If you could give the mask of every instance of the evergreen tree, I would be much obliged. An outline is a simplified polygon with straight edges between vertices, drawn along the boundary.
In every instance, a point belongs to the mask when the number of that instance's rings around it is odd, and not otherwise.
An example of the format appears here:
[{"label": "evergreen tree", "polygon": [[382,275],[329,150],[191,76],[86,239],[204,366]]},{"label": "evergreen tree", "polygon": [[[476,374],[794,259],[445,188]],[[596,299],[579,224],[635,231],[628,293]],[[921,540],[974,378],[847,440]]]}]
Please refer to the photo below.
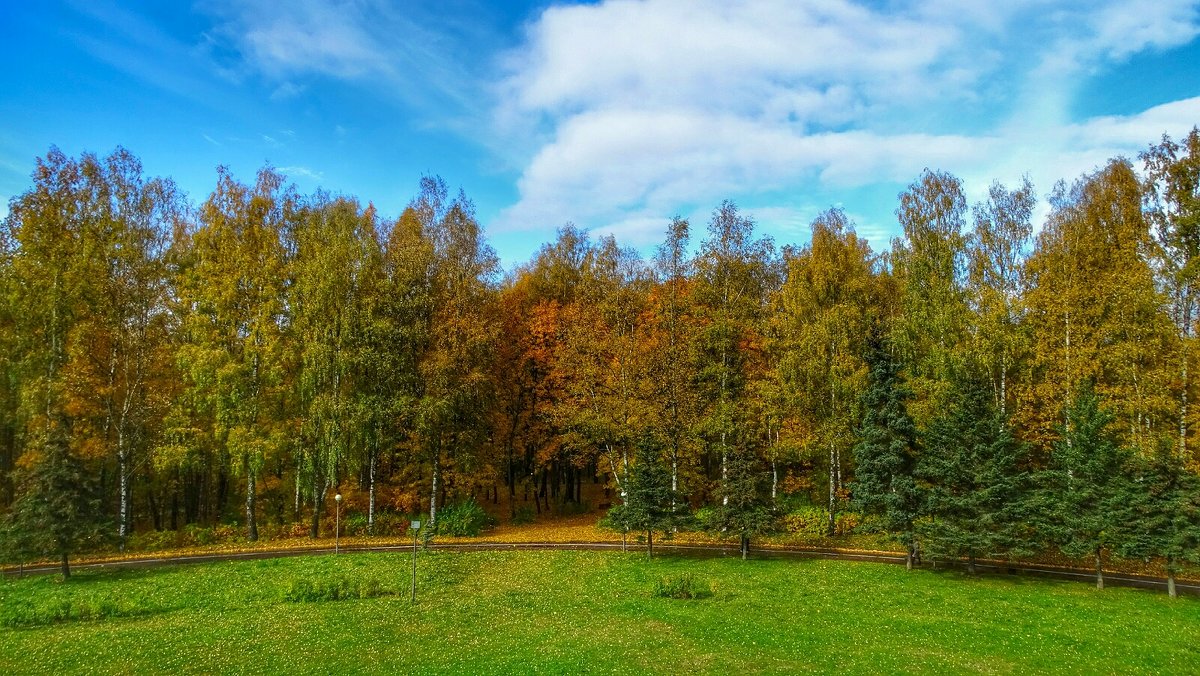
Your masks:
[{"label": "evergreen tree", "polygon": [[751,537],[770,530],[774,521],[770,508],[769,500],[764,490],[765,474],[758,459],[751,449],[738,449],[728,455],[726,463],[726,473],[720,486],[723,503],[715,508],[708,526],[710,531],[739,536],[741,555],[744,561],[748,555]]},{"label": "evergreen tree", "polygon": [[1014,438],[1005,419],[995,408],[988,383],[984,379],[963,374],[954,379],[950,409],[931,422],[925,435],[923,452],[918,467],[918,478],[929,484],[929,518],[921,523],[918,532],[931,552],[937,555],[967,558],[970,572],[974,574],[976,556],[1011,557],[1027,553],[1030,535],[1025,512],[1030,484],[1029,472],[1022,467],[1028,451],[1026,445]]},{"label": "evergreen tree", "polygon": [[687,503],[673,488],[670,472],[663,463],[658,443],[648,436],[643,436],[639,444],[641,451],[637,462],[633,463],[626,474],[624,502],[612,508],[606,516],[605,525],[623,532],[644,531],[646,535],[648,559],[652,557],[654,530],[668,535],[678,528],[687,524]]},{"label": "evergreen tree", "polygon": [[914,535],[914,523],[922,512],[922,497],[915,476],[917,461],[917,432],[907,409],[907,403],[911,394],[903,382],[898,364],[878,337],[873,337],[868,359],[870,365],[869,386],[862,396],[863,418],[858,433],[859,441],[852,450],[856,464],[855,482],[851,485],[855,507],[864,513],[879,516],[888,531],[897,535],[906,548],[906,566],[910,571],[919,551]]},{"label": "evergreen tree", "polygon": [[1165,559],[1169,594],[1173,598],[1177,596],[1175,579],[1183,562],[1200,563],[1200,477],[1183,466],[1177,454],[1160,452],[1156,457],[1142,461],[1135,480],[1136,491],[1131,494],[1129,526],[1130,536],[1123,541],[1121,553],[1132,556],[1161,557]]},{"label": "evergreen tree", "polygon": [[1094,556],[1097,588],[1103,589],[1102,559],[1104,550],[1121,546],[1124,537],[1123,528],[1129,516],[1125,508],[1131,499],[1134,487],[1130,482],[1126,467],[1132,454],[1117,442],[1110,428],[1114,417],[1101,407],[1099,397],[1090,381],[1084,381],[1065,415],[1066,424],[1060,428],[1060,439],[1053,445],[1050,469],[1040,474],[1040,490],[1050,492],[1039,504],[1051,511],[1042,528],[1066,555],[1077,557]]},{"label": "evergreen tree", "polygon": [[6,541],[3,548],[8,555],[59,558],[64,579],[70,578],[69,556],[83,550],[95,546],[101,542],[109,524],[101,509],[101,501],[95,480],[79,458],[69,452],[62,434],[53,432],[42,457],[18,476],[19,493],[3,529]]}]

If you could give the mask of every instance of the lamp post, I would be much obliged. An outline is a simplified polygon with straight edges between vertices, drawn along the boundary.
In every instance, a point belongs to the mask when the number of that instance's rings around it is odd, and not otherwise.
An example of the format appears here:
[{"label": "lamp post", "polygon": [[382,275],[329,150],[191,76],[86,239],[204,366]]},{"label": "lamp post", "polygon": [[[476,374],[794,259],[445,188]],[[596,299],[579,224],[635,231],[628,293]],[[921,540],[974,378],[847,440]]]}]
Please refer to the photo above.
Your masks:
[{"label": "lamp post", "polygon": [[417,535],[422,523],[418,520],[412,520],[410,526],[414,536],[414,543],[412,553],[412,581],[411,602],[415,603],[416,599],[416,594],[417,554],[418,541]]},{"label": "lamp post", "polygon": [[342,497],[339,493],[335,495],[335,501],[336,505],[335,510],[335,555],[339,553],[340,518],[340,504]]}]

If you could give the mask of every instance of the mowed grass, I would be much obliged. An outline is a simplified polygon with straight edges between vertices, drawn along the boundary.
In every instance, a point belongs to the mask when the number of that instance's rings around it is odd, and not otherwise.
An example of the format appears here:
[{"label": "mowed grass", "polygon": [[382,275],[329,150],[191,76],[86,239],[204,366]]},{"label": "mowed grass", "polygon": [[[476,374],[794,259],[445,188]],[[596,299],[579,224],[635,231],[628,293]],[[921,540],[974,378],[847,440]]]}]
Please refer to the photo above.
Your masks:
[{"label": "mowed grass", "polygon": [[[0,582],[0,673],[396,673],[427,672],[482,673],[723,673],[819,671],[948,673],[1111,672],[1196,673],[1200,668],[1200,598],[1169,599],[1160,593],[1122,589],[1096,590],[1085,584],[903,570],[900,566],[824,561],[656,558],[604,552],[422,553],[417,604],[409,603],[410,557],[400,553],[301,557],[121,571],[79,571],[68,584],[48,575]],[[680,600],[654,597],[655,582],[687,573],[711,585],[714,594],[704,599]],[[334,590],[365,598],[310,601]]]}]

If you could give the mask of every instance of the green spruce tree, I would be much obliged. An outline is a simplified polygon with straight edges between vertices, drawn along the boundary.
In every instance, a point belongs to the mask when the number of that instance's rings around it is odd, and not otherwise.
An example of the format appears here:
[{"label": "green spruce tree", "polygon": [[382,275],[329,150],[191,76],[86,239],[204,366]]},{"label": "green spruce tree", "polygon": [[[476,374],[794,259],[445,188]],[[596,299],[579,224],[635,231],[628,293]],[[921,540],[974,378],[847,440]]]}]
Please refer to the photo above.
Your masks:
[{"label": "green spruce tree", "polygon": [[748,449],[739,449],[726,456],[726,474],[719,485],[723,503],[715,507],[708,527],[711,531],[728,535],[738,535],[740,544],[740,552],[743,560],[747,558],[752,537],[769,531],[774,523],[769,497],[765,489],[766,474],[754,452]]},{"label": "green spruce tree", "polygon": [[3,530],[7,541],[4,548],[9,554],[59,559],[64,580],[70,577],[69,557],[82,550],[99,545],[110,524],[103,514],[99,492],[95,481],[80,459],[68,451],[64,438],[53,432],[41,458],[18,476],[19,492]]},{"label": "green spruce tree", "polygon": [[949,410],[933,419],[925,434],[924,447],[917,471],[918,479],[929,485],[928,502],[929,517],[917,529],[923,544],[935,555],[967,558],[969,571],[974,575],[976,558],[980,556],[1010,558],[1028,553],[1031,535],[1026,512],[1031,484],[1029,472],[1023,467],[1028,452],[1026,445],[1013,438],[1006,419],[996,408],[987,381],[972,375],[960,374],[955,377]]},{"label": "green spruce tree", "polygon": [[1097,589],[1103,589],[1103,556],[1105,551],[1121,548],[1127,535],[1124,528],[1129,518],[1128,507],[1135,491],[1127,470],[1133,454],[1118,443],[1109,427],[1114,417],[1101,407],[1100,399],[1090,381],[1083,381],[1065,415],[1065,424],[1060,427],[1060,439],[1052,446],[1051,466],[1039,476],[1039,493],[1050,492],[1038,500],[1041,529],[1069,557],[1094,557]]},{"label": "green spruce tree", "polygon": [[854,446],[855,479],[851,487],[855,507],[863,513],[878,516],[887,530],[895,535],[906,548],[906,566],[910,571],[919,552],[914,530],[914,523],[922,513],[922,496],[915,477],[917,461],[917,431],[907,409],[907,403],[911,395],[902,378],[899,365],[889,352],[888,347],[879,337],[873,337],[867,359],[870,367],[869,385],[862,397],[863,418],[858,433],[859,442]]},{"label": "green spruce tree", "polygon": [[1123,540],[1121,553],[1129,556],[1146,557],[1160,557],[1165,560],[1169,596],[1177,597],[1176,577],[1185,562],[1200,563],[1200,477],[1183,466],[1177,454],[1165,451],[1152,458],[1142,461],[1131,484],[1136,487],[1129,503],[1129,536]]},{"label": "green spruce tree", "polygon": [[688,513],[687,502],[672,487],[672,476],[663,461],[660,443],[645,435],[640,441],[638,458],[630,467],[625,479],[624,503],[611,508],[602,524],[622,532],[646,532],[647,557],[652,559],[654,531],[658,531],[669,537],[674,530],[686,524]]}]

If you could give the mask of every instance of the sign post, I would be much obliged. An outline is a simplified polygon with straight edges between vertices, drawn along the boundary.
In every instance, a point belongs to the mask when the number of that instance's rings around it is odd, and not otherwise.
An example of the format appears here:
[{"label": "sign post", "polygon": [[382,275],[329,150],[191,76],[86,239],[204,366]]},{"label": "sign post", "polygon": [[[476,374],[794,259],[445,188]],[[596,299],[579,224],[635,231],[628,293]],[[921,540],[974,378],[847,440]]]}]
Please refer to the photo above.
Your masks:
[{"label": "sign post", "polygon": [[418,520],[412,520],[410,526],[414,536],[414,542],[412,554],[412,575],[411,602],[415,603],[416,597],[416,585],[418,532],[422,523]]}]

